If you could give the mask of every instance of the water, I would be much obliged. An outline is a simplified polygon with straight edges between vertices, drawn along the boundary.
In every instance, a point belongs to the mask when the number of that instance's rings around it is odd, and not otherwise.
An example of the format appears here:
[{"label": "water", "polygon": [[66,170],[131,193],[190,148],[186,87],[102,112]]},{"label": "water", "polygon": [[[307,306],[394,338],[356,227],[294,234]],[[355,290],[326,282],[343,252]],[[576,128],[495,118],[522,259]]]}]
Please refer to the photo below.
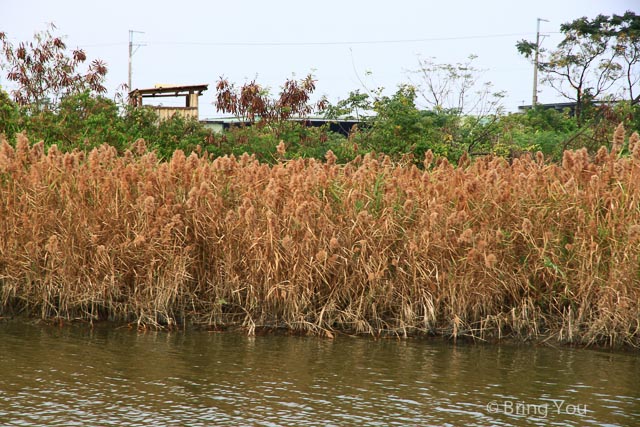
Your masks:
[{"label": "water", "polygon": [[455,344],[439,340],[377,340],[343,337],[332,340],[306,337],[272,336],[249,337],[230,333],[191,332],[177,333],[138,333],[127,329],[37,326],[8,322],[0,323],[0,426],[120,426],[311,425],[371,425],[503,426],[512,425],[625,426],[640,425],[640,352],[612,352],[578,349],[504,345]]}]

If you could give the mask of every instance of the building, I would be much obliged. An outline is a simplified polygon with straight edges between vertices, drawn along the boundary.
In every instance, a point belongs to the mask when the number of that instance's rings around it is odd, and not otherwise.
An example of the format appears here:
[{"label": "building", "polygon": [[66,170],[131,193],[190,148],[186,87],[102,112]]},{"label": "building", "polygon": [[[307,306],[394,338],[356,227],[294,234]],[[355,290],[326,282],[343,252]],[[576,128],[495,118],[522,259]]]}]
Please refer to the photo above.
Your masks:
[{"label": "building", "polygon": [[[546,110],[551,109],[559,112],[563,112],[567,111],[570,117],[575,116],[575,112],[577,107],[577,102],[572,102],[546,103],[538,103],[535,108],[541,108]],[[591,101],[589,105],[596,106],[616,104],[616,101]],[[523,113],[532,108],[532,105],[523,105],[518,107],[518,111]]]},{"label": "building", "polygon": [[[329,119],[321,117],[308,117],[306,118],[290,118],[289,121],[299,122],[309,127],[320,127],[328,124],[329,131],[348,136],[354,125],[363,126],[362,121],[355,119]],[[252,122],[235,117],[225,117],[221,118],[212,118],[201,120],[205,127],[216,133],[222,133],[233,126],[249,126]]]},{"label": "building", "polygon": [[[200,85],[178,86],[170,85],[157,85],[153,88],[143,89],[136,89],[129,92],[129,101],[132,106],[137,107],[146,107],[153,108],[158,114],[160,120],[165,120],[177,114],[184,118],[192,118],[198,120],[199,118],[198,100],[202,93],[208,89],[208,84]],[[175,98],[184,97],[184,106],[143,105],[143,100],[148,99],[164,98],[171,97]]]}]

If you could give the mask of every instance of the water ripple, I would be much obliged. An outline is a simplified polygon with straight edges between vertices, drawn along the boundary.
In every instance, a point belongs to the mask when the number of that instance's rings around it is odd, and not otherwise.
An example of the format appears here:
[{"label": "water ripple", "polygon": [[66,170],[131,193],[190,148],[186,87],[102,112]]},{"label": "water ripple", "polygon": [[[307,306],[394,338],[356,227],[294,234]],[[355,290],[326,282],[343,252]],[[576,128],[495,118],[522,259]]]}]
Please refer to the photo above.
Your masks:
[{"label": "water ripple", "polygon": [[456,345],[430,341],[380,341],[344,339],[329,340],[274,336],[250,338],[237,335],[193,332],[181,334],[138,334],[127,331],[56,330],[0,323],[0,426],[62,426],[85,425],[123,426],[300,425],[463,425],[467,426],[556,425],[630,425],[640,412],[640,393],[635,380],[640,377],[640,359],[635,355],[578,350],[525,347]]}]

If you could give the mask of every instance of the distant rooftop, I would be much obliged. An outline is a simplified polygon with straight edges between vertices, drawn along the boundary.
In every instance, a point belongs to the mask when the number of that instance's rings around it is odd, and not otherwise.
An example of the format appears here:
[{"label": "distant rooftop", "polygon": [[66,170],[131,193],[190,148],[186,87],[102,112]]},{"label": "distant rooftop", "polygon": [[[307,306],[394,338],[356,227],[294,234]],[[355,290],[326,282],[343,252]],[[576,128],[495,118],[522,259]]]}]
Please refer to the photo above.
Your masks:
[{"label": "distant rooftop", "polygon": [[135,89],[129,92],[130,98],[137,97],[141,97],[145,98],[152,97],[171,97],[184,96],[197,93],[197,95],[201,95],[204,91],[208,89],[208,84],[192,85],[169,85],[157,84],[154,88],[139,89]]},{"label": "distant rooftop", "polygon": [[[301,123],[311,127],[319,127],[324,125],[328,125],[331,131],[348,136],[354,125],[359,125],[363,121],[352,118],[345,118],[329,119],[322,117],[312,116],[306,117],[293,117],[287,120]],[[214,118],[208,118],[201,120],[205,127],[211,129],[215,132],[222,132],[233,126],[244,125],[251,125],[251,122],[238,117],[218,117]]]},{"label": "distant rooftop", "polygon": [[[561,112],[568,109],[569,115],[574,115],[576,110],[577,102],[573,101],[573,102],[544,103],[538,103],[535,107],[546,109],[552,109]],[[595,100],[590,102],[591,105],[596,106],[603,105],[614,104],[618,101],[603,101]],[[532,109],[532,105],[522,105],[517,107],[522,112]]]}]

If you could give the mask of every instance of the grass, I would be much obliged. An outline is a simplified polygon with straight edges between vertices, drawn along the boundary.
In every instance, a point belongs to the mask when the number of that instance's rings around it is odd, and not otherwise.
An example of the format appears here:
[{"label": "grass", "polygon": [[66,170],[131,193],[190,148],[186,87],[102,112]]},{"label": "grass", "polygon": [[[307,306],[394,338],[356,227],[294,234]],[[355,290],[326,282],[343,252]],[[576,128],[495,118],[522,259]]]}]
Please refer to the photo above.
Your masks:
[{"label": "grass", "polygon": [[243,326],[250,334],[258,327],[286,328],[292,331],[330,336],[337,332],[400,335],[428,334],[485,339],[508,337],[579,344],[640,345],[640,147],[636,133],[626,141],[623,128],[618,128],[611,152],[603,149],[593,159],[583,150],[565,152],[562,165],[546,162],[541,154],[508,162],[501,158],[462,159],[457,167],[426,153],[423,169],[371,154],[340,166],[330,152],[324,161],[312,159],[289,160],[268,167],[250,156],[211,158],[175,152],[170,161],[162,162],[139,141],[133,151],[119,157],[109,145],[89,152],[62,153],[53,147],[45,153],[42,143],[32,144],[19,134],[15,148],[2,140],[0,152],[0,314],[23,313],[48,319],[116,320],[136,323],[140,327],[172,328],[178,325]]}]

